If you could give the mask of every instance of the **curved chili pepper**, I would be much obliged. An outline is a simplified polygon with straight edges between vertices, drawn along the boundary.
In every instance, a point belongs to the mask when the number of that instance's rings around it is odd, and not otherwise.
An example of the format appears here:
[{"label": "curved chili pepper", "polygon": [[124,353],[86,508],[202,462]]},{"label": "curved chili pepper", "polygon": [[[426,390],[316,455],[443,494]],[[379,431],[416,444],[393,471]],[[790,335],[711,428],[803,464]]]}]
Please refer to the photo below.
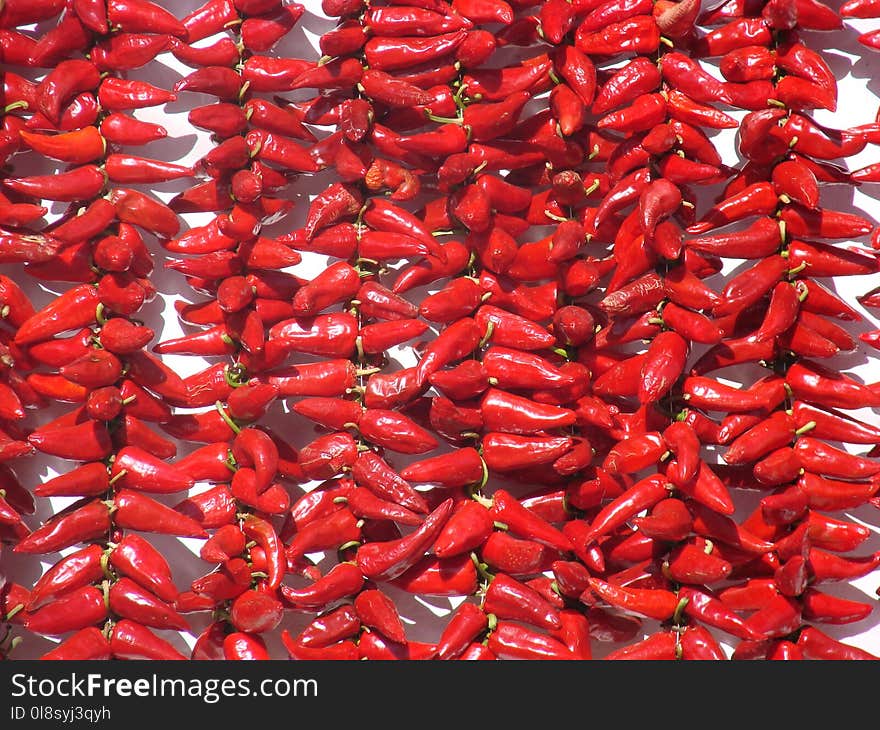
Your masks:
[{"label": "curved chili pepper", "polygon": [[488,620],[484,612],[473,603],[464,602],[458,607],[450,618],[437,644],[437,658],[441,660],[449,660],[461,657],[471,642],[482,634],[488,627]]},{"label": "curved chili pepper", "polygon": [[613,606],[619,607],[661,621],[671,618],[675,611],[679,599],[670,591],[659,589],[647,589],[617,586],[597,578],[591,578],[589,591],[594,592],[599,598]]},{"label": "curved chili pepper", "polygon": [[343,562],[333,567],[324,577],[320,578],[311,585],[300,589],[294,589],[285,584],[281,584],[280,589],[284,600],[292,607],[302,610],[321,610],[326,606],[340,599],[357,593],[363,584],[364,576],[358,566],[352,563]]},{"label": "curved chili pepper", "polygon": [[561,623],[557,610],[548,603],[535,591],[524,584],[500,572],[494,577],[486,591],[483,602],[483,611],[503,620],[514,620],[550,630],[561,628]]},{"label": "curved chili pepper", "polygon": [[807,626],[800,632],[796,644],[806,658],[832,660],[872,660],[878,658],[869,652],[832,638],[820,630],[812,626]]},{"label": "curved chili pepper", "polygon": [[387,542],[371,542],[361,546],[357,554],[357,563],[365,577],[372,579],[383,578],[396,578],[417,562],[423,555],[428,546],[433,543],[452,511],[453,503],[452,499],[447,499],[425,518],[424,522],[415,531],[400,539]]}]

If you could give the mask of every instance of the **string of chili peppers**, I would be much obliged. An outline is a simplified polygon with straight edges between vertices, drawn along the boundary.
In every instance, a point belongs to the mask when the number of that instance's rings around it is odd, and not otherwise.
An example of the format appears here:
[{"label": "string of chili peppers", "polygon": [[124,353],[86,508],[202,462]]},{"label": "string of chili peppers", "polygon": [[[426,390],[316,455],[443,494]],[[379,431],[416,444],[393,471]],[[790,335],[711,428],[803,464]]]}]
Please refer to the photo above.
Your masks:
[{"label": "string of chili peppers", "polygon": [[[184,612],[213,612],[213,622],[199,635],[192,652],[192,659],[268,659],[268,651],[261,635],[276,628],[284,611],[277,594],[284,574],[295,569],[308,570],[301,560],[287,562],[272,517],[287,513],[291,498],[278,478],[303,476],[293,451],[281,437],[258,425],[280,392],[274,382],[258,382],[252,377],[281,363],[285,354],[267,342],[266,328],[295,314],[290,300],[303,281],[282,270],[301,262],[301,256],[280,241],[260,235],[261,228],[283,218],[294,203],[276,196],[295,174],[318,171],[318,165],[295,140],[316,140],[295,114],[252,94],[256,91],[283,91],[309,63],[264,55],[293,28],[304,11],[303,6],[261,2],[207,3],[184,18],[189,44],[179,43],[171,51],[180,61],[197,68],[175,85],[177,90],[213,95],[218,101],[190,110],[189,123],[211,132],[217,144],[197,165],[209,178],[172,201],[179,211],[213,214],[212,220],[164,243],[165,249],[189,257],[168,263],[168,267],[183,274],[191,288],[210,297],[202,302],[176,304],[182,321],[207,329],[162,342],[154,349],[161,354],[232,358],[233,362],[217,362],[185,379],[189,397],[182,407],[210,409],[173,415],[163,427],[178,439],[203,444],[176,465],[197,481],[216,484],[187,498],[178,508],[193,515],[211,535],[200,550],[200,558],[217,566],[178,597],[178,605]],[[205,47],[189,45],[220,33],[220,38]]]},{"label": "string of chili peppers", "polygon": [[[748,596],[750,587],[772,573],[776,589],[766,592],[760,606],[740,600],[736,608],[755,611],[746,622],[765,638],[740,642],[733,656],[758,653],[800,656],[799,636],[815,637],[819,631],[812,623],[845,623],[862,619],[872,610],[870,605],[839,598],[816,588],[830,579],[825,566],[838,560],[833,547],[819,545],[810,537],[809,519],[821,522],[828,517],[821,512],[856,507],[870,498],[873,485],[858,481],[877,467],[870,461],[828,445],[825,439],[859,444],[858,423],[826,409],[868,406],[872,400],[845,403],[839,392],[847,388],[847,377],[834,376],[840,389],[836,396],[821,386],[829,372],[815,361],[856,347],[850,334],[827,318],[856,319],[861,317],[805,273],[814,276],[868,273],[876,269],[875,258],[854,253],[851,269],[836,256],[838,248],[821,240],[855,239],[871,232],[872,224],[859,216],[819,208],[819,183],[846,182],[846,177],[822,161],[859,152],[868,140],[856,133],[840,135],[848,148],[831,151],[820,143],[837,134],[817,126],[803,112],[812,108],[836,108],[836,83],[825,62],[799,41],[793,19],[804,29],[833,30],[841,26],[833,13],[793,11],[779,3],[767,3],[761,15],[773,34],[764,52],[757,46],[728,50],[721,63],[724,75],[744,74],[753,85],[758,78],[772,81],[774,107],[747,115],[740,130],[740,149],[750,162],[709,214],[725,208],[751,215],[776,215],[781,233],[781,251],[756,251],[751,255],[762,260],[740,276],[750,277],[757,301],[754,321],[737,325],[751,344],[773,343],[767,354],[753,353],[745,358],[768,362],[785,381],[785,396],[729,443],[724,455],[731,483],[750,489],[758,484],[774,490],[742,524],[741,528],[774,546],[761,558],[739,566],[732,576],[746,581],[722,590],[719,596]],[[738,284],[734,278],[723,293],[728,303],[735,302]],[[701,363],[712,369],[725,365],[710,352]],[[840,562],[860,574],[861,558],[849,563],[845,557]],[[829,430],[831,417],[838,428]]]},{"label": "string of chili peppers", "polygon": [[201,528],[146,495],[186,490],[193,484],[164,461],[176,454],[176,446],[147,426],[171,412],[160,398],[183,397],[182,381],[144,350],[154,332],[131,317],[157,293],[147,278],[154,265],[141,233],[173,236],[179,226],[175,213],[149,195],[118,185],[153,184],[191,175],[190,168],[118,152],[119,147],[144,144],[167,136],[164,128],[137,120],[125,112],[172,101],[176,95],[145,83],[124,78],[124,72],[146,66],[184,29],[175,18],[153,4],[81,3],[66,9],[58,26],[42,35],[31,51],[27,66],[51,69],[34,88],[33,103],[22,109],[32,114],[19,134],[25,147],[42,157],[73,166],[59,174],[5,178],[4,187],[39,204],[44,200],[72,203],[65,214],[38,235],[53,243],[53,257],[26,263],[26,272],[40,280],[67,282],[75,285],[20,323],[13,338],[38,369],[26,376],[28,385],[45,400],[78,404],[75,409],[35,428],[27,439],[41,453],[84,463],[34,488],[36,496],[80,498],[16,543],[16,553],[47,554],[89,543],[59,559],[36,583],[24,602],[23,621],[27,630],[49,636],[70,634],[47,658],[182,657],[172,645],[152,633],[151,628],[181,630],[189,626],[170,604],[178,595],[166,560],[147,540],[124,529],[199,536]]},{"label": "string of chili peppers", "polygon": [[[842,19],[872,19],[880,17],[880,9],[872,2],[860,0],[852,0],[841,5],[839,12]],[[857,183],[875,183],[880,181],[880,163],[873,163],[851,173],[849,178]],[[871,49],[877,49],[880,36],[877,31],[871,31],[860,34],[859,42]],[[870,308],[877,308],[878,304],[877,289],[876,287],[859,297],[859,303],[863,306]],[[861,341],[876,349],[880,340],[880,330],[875,330],[859,333],[859,337]],[[880,121],[880,109],[874,125],[866,125],[865,133],[869,142],[877,143],[880,138],[877,125]],[[878,234],[876,230],[872,239],[872,247],[877,248]],[[880,450],[876,447],[870,452],[870,456],[876,456],[880,454]]]},{"label": "string of chili peppers", "polygon": [[[426,518],[428,502],[395,472],[384,451],[415,455],[434,449],[438,442],[421,426],[400,410],[422,390],[412,379],[414,367],[385,374],[385,352],[424,333],[428,326],[417,318],[418,308],[378,281],[384,267],[396,260],[415,260],[430,254],[445,260],[447,244],[440,244],[417,218],[397,203],[418,193],[415,174],[377,155],[365,139],[381,113],[376,89],[383,86],[381,75],[354,58],[367,38],[361,23],[344,23],[320,39],[320,48],[341,67],[355,63],[361,71],[357,87],[334,89],[329,113],[316,105],[306,110],[306,120],[318,124],[330,122],[339,129],[329,135],[338,146],[334,164],[345,182],[332,185],[311,203],[304,228],[290,234],[291,245],[341,258],[300,290],[294,304],[312,314],[340,304],[353,319],[354,364],[360,382],[349,390],[354,399],[308,397],[293,404],[293,410],[332,432],[320,437],[299,452],[306,476],[327,480],[294,504],[284,533],[289,559],[296,559],[310,550],[336,548],[340,561],[320,580],[301,588],[281,587],[286,602],[293,610],[319,612],[318,617],[296,635],[286,630],[281,636],[292,658],[380,658],[429,656],[433,646],[408,640],[395,604],[377,584],[383,577],[366,569],[360,545],[400,544],[401,553],[393,571],[398,587],[438,570],[420,560],[425,544],[440,525],[450,505],[442,505]],[[463,576],[469,587],[476,583],[473,565],[468,559]],[[386,185],[393,188],[390,202],[372,194]],[[418,528],[404,539],[398,524]],[[352,601],[334,608],[341,597]],[[447,590],[456,580],[447,575]]]}]

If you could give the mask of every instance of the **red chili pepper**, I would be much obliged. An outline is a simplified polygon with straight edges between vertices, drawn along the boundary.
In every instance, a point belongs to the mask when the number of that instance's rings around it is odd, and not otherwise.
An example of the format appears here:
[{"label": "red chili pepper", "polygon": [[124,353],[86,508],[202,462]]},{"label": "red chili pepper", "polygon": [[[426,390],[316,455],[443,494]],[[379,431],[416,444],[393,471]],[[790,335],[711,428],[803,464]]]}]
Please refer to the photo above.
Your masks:
[{"label": "red chili pepper", "polygon": [[399,524],[415,526],[421,524],[422,518],[414,512],[406,508],[379,498],[367,489],[355,487],[346,497],[348,506],[355,515],[360,518],[382,520],[391,520]]},{"label": "red chili pepper", "polygon": [[30,614],[68,592],[95,583],[104,577],[102,562],[103,549],[98,545],[91,545],[61,559],[45,572],[34,585],[25,608]]},{"label": "red chili pepper", "polygon": [[872,660],[878,658],[869,652],[841,641],[834,639],[813,626],[805,626],[799,635],[796,645],[802,651],[805,658],[812,659],[835,660]]},{"label": "red chili pepper", "polygon": [[110,471],[111,479],[120,486],[155,493],[171,493],[190,489],[196,483],[193,479],[176,467],[158,459],[144,450],[135,446],[127,446],[118,452]]},{"label": "red chili pepper", "polygon": [[490,470],[500,472],[513,472],[531,465],[552,463],[567,452],[573,444],[569,437],[531,436],[522,436],[493,432],[485,435],[483,439],[483,457]]},{"label": "red chili pepper", "polygon": [[732,564],[720,556],[714,553],[707,553],[708,545],[701,546],[699,542],[678,545],[670,553],[663,565],[664,574],[675,582],[685,584],[695,584],[708,586],[723,581],[730,576],[733,569]]},{"label": "red chili pepper", "polygon": [[244,533],[238,526],[230,524],[221,527],[201,546],[199,555],[204,561],[222,563],[240,554],[245,550],[246,540]]},{"label": "red chili pepper", "polygon": [[138,226],[166,238],[172,238],[177,235],[180,224],[175,212],[163,203],[139,191],[126,188],[114,188],[109,195],[109,200],[115,207],[117,215],[120,221]]},{"label": "red chili pepper", "polygon": [[683,610],[689,617],[738,637],[745,640],[755,640],[760,637],[759,633],[751,628],[745,621],[723,602],[710,593],[684,585],[679,590],[678,595],[683,599],[688,599]]},{"label": "red chili pepper", "polygon": [[367,488],[379,497],[412,510],[418,513],[425,514],[429,511],[425,500],[379,456],[370,450],[359,454],[352,469],[352,476],[356,483]]},{"label": "red chili pepper", "polygon": [[607,505],[597,514],[590,526],[590,530],[585,539],[587,545],[599,537],[615,530],[643,510],[651,507],[668,496],[667,484],[661,475],[655,475],[641,480]]},{"label": "red chili pepper", "polygon": [[6,3],[4,7],[0,12],[0,27],[7,28],[12,28],[54,18],[64,9],[64,3],[55,0],[33,4],[14,2]]},{"label": "red chili pepper", "polygon": [[535,591],[524,584],[500,572],[491,581],[485,595],[482,608],[485,613],[492,614],[501,619],[519,621],[538,627],[552,630],[561,628],[561,623],[557,610],[548,603]]},{"label": "red chili pepper", "polygon": [[499,659],[531,659],[554,660],[571,660],[575,656],[563,643],[549,636],[520,625],[514,622],[499,621],[488,637],[488,647]]},{"label": "red chili pepper", "polygon": [[545,546],[535,541],[516,538],[503,531],[497,531],[491,533],[485,541],[480,551],[480,557],[489,567],[497,571],[506,573],[512,577],[524,577],[531,576],[546,570],[556,555]]},{"label": "red chili pepper", "polygon": [[39,496],[96,496],[106,491],[109,485],[109,475],[104,464],[96,462],[83,465],[37,485],[34,489],[34,493]]},{"label": "red chili pepper", "polygon": [[305,11],[304,7],[296,2],[284,7],[281,12],[267,17],[247,17],[241,27],[242,40],[246,48],[253,52],[261,52],[268,51],[292,29]]},{"label": "red chili pepper", "polygon": [[134,32],[168,34],[183,38],[187,36],[187,28],[167,10],[158,5],[147,0],[107,0],[107,18],[110,23],[126,32]]},{"label": "red chili pepper", "polygon": [[611,605],[658,620],[666,620],[672,617],[678,604],[678,598],[670,591],[659,589],[647,589],[617,586],[596,578],[590,578],[590,591],[595,592],[598,597]]},{"label": "red chili pepper", "polygon": [[96,166],[87,164],[75,168],[69,171],[52,175],[41,175],[19,178],[8,178],[3,181],[6,186],[15,192],[41,199],[46,199],[67,202],[97,197],[104,188],[106,181],[105,174]]},{"label": "red chili pepper", "polygon": [[41,432],[32,432],[27,440],[39,451],[66,459],[94,461],[105,458],[111,454],[113,449],[109,433],[106,426],[102,423],[94,421],[89,421],[74,425],[53,427]]},{"label": "red chili pepper", "polygon": [[113,76],[104,79],[99,87],[97,98],[102,107],[111,112],[119,112],[127,110],[156,106],[172,102],[177,99],[176,93],[162,89],[143,81],[121,79]]},{"label": "red chili pepper", "polygon": [[317,648],[325,648],[339,641],[356,636],[360,632],[361,622],[351,605],[343,605],[315,619],[297,636],[297,641],[301,646]]},{"label": "red chili pepper", "polygon": [[654,431],[645,433],[637,434],[626,437],[613,446],[607,454],[602,464],[602,468],[612,474],[625,474],[638,472],[649,466],[659,463],[668,449],[667,445],[659,432]]},{"label": "red chili pepper", "polygon": [[260,636],[237,631],[227,635],[223,642],[223,648],[224,658],[228,660],[268,660],[270,657],[264,641]]},{"label": "red chili pepper", "polygon": [[97,627],[87,627],[78,631],[41,656],[40,660],[109,660],[111,657],[110,642]]},{"label": "red chili pepper", "polygon": [[408,37],[372,37],[364,46],[364,54],[369,67],[385,71],[397,70],[438,60],[455,51],[465,38],[465,33],[462,30],[435,35],[430,38]]},{"label": "red chili pepper", "polygon": [[471,642],[479,637],[488,627],[488,620],[484,612],[472,603],[464,602],[458,607],[450,618],[437,644],[437,658],[441,660],[449,660],[461,658]]},{"label": "red chili pepper", "polygon": [[377,589],[368,589],[360,592],[355,598],[353,605],[362,625],[376,631],[386,638],[400,644],[406,644],[407,640],[404,627],[394,603],[388,596]]},{"label": "red chili pepper", "polygon": [[267,593],[256,590],[248,589],[233,599],[230,611],[230,622],[237,630],[255,634],[265,633],[273,630],[281,621],[284,608],[281,602]]},{"label": "red chili pepper", "polygon": [[650,538],[675,542],[679,542],[690,534],[692,525],[692,517],[684,502],[671,498],[661,500],[652,507],[649,516],[633,518],[633,524],[638,527],[639,531]]},{"label": "red chili pepper", "polygon": [[688,351],[687,341],[675,332],[667,331],[657,335],[650,345],[641,370],[643,380],[639,390],[639,399],[641,403],[655,402],[665,395],[684,370]]},{"label": "red chili pepper", "polygon": [[586,54],[599,56],[632,53],[638,55],[648,55],[656,51],[660,43],[660,31],[651,15],[637,15],[631,18],[609,23],[599,30],[592,32],[578,28],[575,35],[575,46]]},{"label": "red chili pepper", "polygon": [[57,635],[79,630],[104,620],[107,615],[108,608],[105,604],[103,593],[99,589],[92,586],[85,586],[70,591],[58,597],[37,611],[28,614],[25,620],[25,628],[38,634]]},{"label": "red chili pepper", "polygon": [[718,203],[709,210],[698,223],[688,227],[688,232],[698,234],[753,216],[764,216],[772,214],[776,209],[778,202],[776,191],[769,183],[761,182],[749,186],[740,192],[725,199]]},{"label": "red chili pepper", "polygon": [[370,542],[363,545],[358,549],[357,562],[366,577],[372,579],[397,577],[413,565],[422,557],[424,552],[434,541],[451,513],[453,501],[449,498],[436,508],[415,531],[400,539],[387,542]]},{"label": "red chili pepper", "polygon": [[294,562],[307,553],[327,549],[336,548],[346,543],[359,540],[361,536],[360,528],[357,524],[357,520],[349,509],[345,508],[334,511],[326,516],[302,526],[293,538],[287,548],[286,553],[288,562]]},{"label": "red chili pepper", "polygon": [[793,600],[782,595],[776,595],[749,617],[746,622],[749,627],[767,638],[781,637],[798,629],[802,621],[800,609]]},{"label": "red chili pepper", "polygon": [[110,635],[110,649],[114,658],[121,659],[186,660],[185,656],[176,649],[168,642],[158,637],[146,627],[136,621],[128,619],[122,619],[115,624]]},{"label": "red chili pepper", "polygon": [[358,330],[356,318],[349,313],[341,312],[318,315],[312,318],[296,318],[283,321],[272,326],[269,332],[269,338],[287,351],[292,351],[333,358],[345,357],[353,354]]},{"label": "red chili pepper", "polygon": [[494,529],[494,519],[490,511],[484,505],[471,501],[463,501],[452,513],[434,543],[432,549],[433,553],[442,559],[448,558],[467,553],[481,546]]},{"label": "red chili pepper", "polygon": [[188,622],[169,605],[156,597],[133,581],[126,577],[121,577],[109,588],[109,608],[116,614],[124,618],[136,621],[145,626],[157,628],[185,630],[189,628]]},{"label": "red chili pepper", "polygon": [[189,497],[175,506],[175,510],[193,519],[204,528],[216,528],[233,523],[237,509],[235,500],[228,487],[224,486],[218,486],[200,493],[196,496]]},{"label": "red chili pepper", "polygon": [[112,514],[117,527],[133,529],[141,531],[190,537],[199,537],[206,538],[207,534],[194,519],[163,505],[141,493],[126,489],[117,491],[113,501],[117,510]]},{"label": "red chili pepper", "polygon": [[472,559],[468,554],[443,560],[432,556],[427,556],[418,561],[400,575],[390,581],[392,585],[409,593],[442,597],[451,596],[470,596],[476,592],[478,583],[477,571]]},{"label": "red chili pepper", "polygon": [[281,594],[290,606],[300,610],[318,611],[340,599],[357,593],[363,584],[364,576],[358,566],[351,563],[343,562],[333,567],[324,577],[320,578],[311,585],[300,589],[294,589],[285,584],[280,585]]},{"label": "red chili pepper", "polygon": [[869,18],[878,17],[878,13],[880,9],[876,7],[876,3],[872,0],[849,0],[840,6],[839,13],[841,17],[852,18]]},{"label": "red chili pepper", "polygon": [[699,535],[720,541],[750,553],[761,554],[768,552],[773,544],[760,539],[745,529],[731,518],[717,512],[699,503],[691,504],[691,510],[694,516],[694,531]]}]

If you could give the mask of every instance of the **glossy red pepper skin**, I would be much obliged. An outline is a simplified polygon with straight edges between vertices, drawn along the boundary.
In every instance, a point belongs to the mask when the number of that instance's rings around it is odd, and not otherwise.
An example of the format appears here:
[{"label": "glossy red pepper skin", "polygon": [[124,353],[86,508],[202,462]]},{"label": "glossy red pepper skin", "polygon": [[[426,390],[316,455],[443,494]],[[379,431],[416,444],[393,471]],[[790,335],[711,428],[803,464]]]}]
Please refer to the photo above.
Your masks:
[{"label": "glossy red pepper skin", "polygon": [[111,527],[109,508],[98,499],[79,506],[75,506],[72,510],[60,513],[18,543],[14,548],[14,552],[29,553],[39,553],[54,552],[77,543],[91,540],[106,534]]},{"label": "glossy red pepper skin", "polygon": [[561,628],[561,622],[557,610],[549,604],[535,591],[524,584],[502,573],[498,573],[490,583],[483,600],[483,611],[503,620],[513,620],[523,622],[537,627],[551,630]]},{"label": "glossy red pepper skin", "polygon": [[432,547],[432,552],[440,558],[448,558],[467,553],[481,546],[494,529],[494,520],[492,515],[486,507],[474,501],[465,501],[458,505],[440,532]]},{"label": "glossy red pepper skin", "polygon": [[107,638],[97,627],[87,627],[76,632],[40,657],[41,660],[57,661],[64,660],[109,660],[111,656],[110,644]]},{"label": "glossy red pepper skin", "polygon": [[393,578],[398,577],[417,562],[423,555],[425,550],[433,543],[452,511],[453,501],[449,499],[443,502],[427,517],[420,527],[405,537],[387,542],[370,542],[358,548],[357,563],[366,578],[372,579]]},{"label": "glossy red pepper skin", "polygon": [[173,582],[170,566],[162,555],[144,539],[136,535],[126,535],[110,553],[109,563],[120,573],[127,576],[164,601],[171,602],[176,599],[178,592]]},{"label": "glossy red pepper skin", "polygon": [[571,660],[575,655],[561,642],[545,634],[523,626],[515,622],[499,621],[495,629],[489,634],[487,647],[500,659],[509,659]]},{"label": "glossy red pepper skin", "polygon": [[866,651],[834,639],[815,627],[807,626],[801,632],[796,643],[806,658],[826,660],[869,660],[876,659],[876,656]]},{"label": "glossy red pepper skin", "polygon": [[35,487],[34,492],[37,496],[96,496],[106,492],[109,486],[109,475],[104,464],[97,462],[91,462],[83,465],[40,484]]},{"label": "glossy red pepper skin", "polygon": [[50,603],[67,592],[99,581],[105,575],[101,566],[101,558],[103,551],[99,545],[90,545],[60,560],[42,575],[35,584],[25,608],[30,614]]},{"label": "glossy red pepper skin", "polygon": [[229,488],[225,484],[208,489],[197,496],[189,497],[176,505],[175,510],[191,518],[204,528],[217,528],[233,523],[236,512],[236,502]]},{"label": "glossy red pepper skin", "polygon": [[102,592],[93,586],[85,586],[65,593],[35,612],[28,614],[24,624],[27,629],[36,633],[48,635],[58,635],[83,629],[104,620],[108,611]]},{"label": "glossy red pepper skin", "polygon": [[388,596],[377,589],[367,589],[362,591],[355,597],[353,605],[362,625],[379,632],[384,637],[399,644],[406,644],[407,640],[404,627],[394,603]]},{"label": "glossy red pepper skin", "polygon": [[629,519],[644,509],[650,507],[668,496],[667,484],[661,475],[655,475],[641,480],[619,497],[613,500],[598,513],[591,524],[589,532],[585,541],[588,544],[600,536],[608,533],[625,523]]},{"label": "glossy red pepper skin", "polygon": [[408,593],[442,597],[455,596],[463,597],[473,595],[478,588],[478,574],[471,555],[462,555],[454,558],[442,559],[426,555],[397,577],[390,581],[392,585]]},{"label": "glossy red pepper skin", "polygon": [[116,507],[114,519],[117,526],[143,531],[192,537],[207,537],[207,534],[195,520],[183,514],[165,506],[141,493],[126,489],[117,492],[113,500]]},{"label": "glossy red pepper skin", "polygon": [[293,538],[286,549],[288,562],[294,562],[308,552],[327,549],[336,548],[345,543],[361,539],[361,533],[354,516],[349,509],[344,507],[322,518],[316,520],[302,527]]},{"label": "glossy red pepper skin", "polygon": [[169,605],[159,599],[127,577],[122,577],[111,586],[109,592],[109,609],[121,617],[137,621],[145,626],[156,628],[168,629],[187,630],[189,626],[188,622]]},{"label": "glossy red pepper skin", "polygon": [[352,563],[340,563],[329,571],[326,575],[305,588],[293,589],[283,583],[280,587],[281,593],[286,603],[293,608],[304,610],[320,610],[340,599],[357,593],[363,584],[364,577],[360,569]]},{"label": "glossy red pepper skin", "polygon": [[463,602],[456,610],[448,622],[437,644],[437,658],[441,660],[451,660],[461,657],[471,642],[479,637],[488,627],[488,620],[484,612],[473,603]]},{"label": "glossy red pepper skin", "polygon": [[188,659],[168,642],[158,637],[150,630],[136,621],[128,619],[122,619],[114,625],[110,638],[110,649],[114,658],[121,659],[180,660]]},{"label": "glossy red pepper skin", "polygon": [[354,609],[349,605],[342,606],[314,619],[297,637],[297,642],[302,646],[318,648],[323,648],[342,640],[356,636],[360,631],[361,623]]}]

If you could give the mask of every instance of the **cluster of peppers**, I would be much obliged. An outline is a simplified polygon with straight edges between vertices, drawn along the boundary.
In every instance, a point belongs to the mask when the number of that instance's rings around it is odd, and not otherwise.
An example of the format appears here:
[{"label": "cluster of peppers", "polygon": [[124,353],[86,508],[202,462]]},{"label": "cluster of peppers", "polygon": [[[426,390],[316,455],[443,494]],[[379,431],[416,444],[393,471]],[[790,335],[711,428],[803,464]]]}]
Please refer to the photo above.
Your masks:
[{"label": "cluster of peppers", "polygon": [[[189,167],[128,153],[167,136],[164,127],[135,118],[134,111],[175,100],[175,92],[126,77],[126,72],[143,68],[187,31],[169,12],[151,3],[101,2],[5,4],[3,58],[40,76],[38,83],[6,71],[7,162],[62,168],[32,176],[3,176],[3,262],[20,264],[21,277],[64,289],[43,307],[36,309],[12,276],[4,277],[4,343],[18,380],[8,381],[18,402],[11,416],[17,428],[27,409],[71,403],[74,408],[22,433],[16,440],[25,449],[62,460],[58,476],[44,481],[31,491],[36,497],[61,499],[69,504],[33,530],[14,524],[13,553],[52,556],[52,564],[31,588],[7,582],[2,602],[5,619],[33,634],[65,638],[45,658],[152,658],[180,656],[171,644],[153,633],[153,629],[185,630],[190,626],[174,607],[178,594],[167,559],[139,532],[204,537],[202,526],[152,496],[190,489],[196,483],[168,465],[178,446],[153,428],[172,414],[168,402],[185,402],[187,392],[181,378],[147,350],[155,332],[136,317],[157,293],[149,278],[155,262],[146,241],[155,236],[175,236],[181,227],[176,213],[155,197],[136,188],[193,176]],[[11,29],[59,16],[58,24],[35,37]],[[66,205],[50,226],[40,225],[47,211],[43,203]],[[15,475],[3,464],[11,483]]]},{"label": "cluster of peppers", "polygon": [[[877,164],[850,173],[842,164],[880,138],[876,123],[839,131],[816,123],[809,111],[837,109],[837,80],[798,31],[842,31],[842,17],[872,17],[874,2],[848,2],[839,14],[816,0],[729,0],[703,13],[697,0],[492,0],[322,1],[337,26],[320,37],[318,61],[284,57],[278,50],[307,8],[278,0],[210,0],[181,20],[147,0],[7,0],[0,11],[1,59],[37,74],[38,81],[4,70],[3,158],[61,162],[64,172],[2,178],[0,262],[21,265],[22,276],[70,287],[37,310],[13,276],[1,275],[0,536],[14,553],[65,554],[31,587],[5,582],[0,605],[6,624],[61,640],[44,658],[188,659],[157,631],[191,631],[188,613],[211,616],[189,654],[194,659],[267,659],[274,630],[292,659],[591,659],[599,641],[608,659],[712,659],[737,658],[875,658],[819,628],[865,620],[874,606],[836,596],[826,585],[867,576],[880,565],[880,554],[850,556],[872,533],[839,513],[880,501],[880,431],[845,412],[880,405],[880,391],[820,363],[859,344],[840,322],[862,316],[816,279],[876,273],[880,263],[871,249],[840,245],[878,232],[869,219],[819,206],[821,189],[880,180]],[[163,127],[136,119],[131,111],[188,98],[188,91],[217,100],[191,109],[188,123],[211,134],[215,146],[192,167],[122,152],[166,137]],[[154,330],[135,318],[156,293],[148,278],[160,249],[180,258],[164,260],[201,299],[175,305],[188,334],[152,345]],[[435,642],[411,640],[393,598],[401,592],[456,600]],[[166,559],[140,532],[203,539],[198,558],[213,567],[179,592]],[[81,463],[28,490],[7,462],[37,453]],[[290,188],[301,176],[332,180],[307,206],[302,226],[273,237],[263,233],[295,209]],[[165,51],[194,70],[167,90],[125,77]],[[23,518],[37,509],[32,495],[77,500],[31,531]],[[735,128],[742,169],[726,166],[710,135]],[[179,179],[199,180],[167,204],[139,188]],[[217,361],[183,379],[162,359],[171,354]],[[75,408],[34,428],[23,426],[29,410],[56,403]],[[722,272],[723,258],[746,262],[717,292],[707,281]],[[282,402],[291,413],[287,430],[267,426],[269,411]],[[288,270],[320,256],[328,262],[309,280]],[[735,518],[744,491],[763,497],[744,520]],[[739,388],[724,383],[732,366],[755,379]],[[396,355],[414,346],[417,364],[396,368]],[[319,435],[296,448],[303,422],[315,425]],[[71,205],[46,227],[47,202]],[[209,222],[180,231],[187,214],[207,215]],[[711,187],[721,190],[708,210],[696,215]],[[880,306],[873,290],[859,299],[863,306]],[[859,339],[877,347],[876,331]]]}]

